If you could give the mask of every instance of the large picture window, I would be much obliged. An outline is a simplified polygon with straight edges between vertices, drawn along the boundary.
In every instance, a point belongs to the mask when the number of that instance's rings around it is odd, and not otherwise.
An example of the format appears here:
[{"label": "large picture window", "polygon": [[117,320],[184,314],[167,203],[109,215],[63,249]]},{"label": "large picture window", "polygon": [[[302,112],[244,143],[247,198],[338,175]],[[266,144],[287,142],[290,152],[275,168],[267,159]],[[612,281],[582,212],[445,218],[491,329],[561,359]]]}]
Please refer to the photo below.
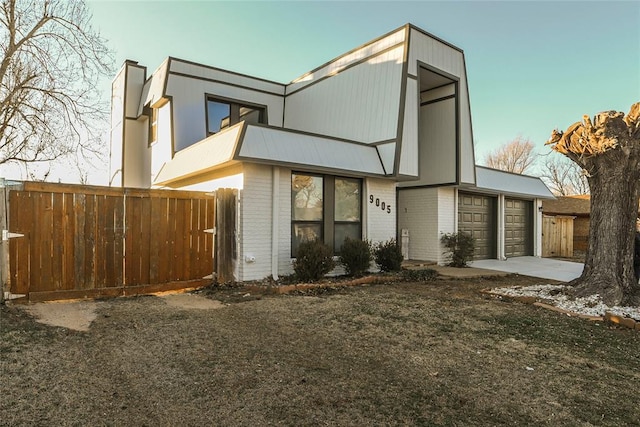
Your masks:
[{"label": "large picture window", "polygon": [[340,248],[346,238],[361,239],[362,233],[361,221],[362,215],[361,192],[362,183],[360,179],[293,173],[292,178],[292,256],[296,256],[298,246],[302,242],[318,239],[333,248],[335,254],[339,253]]},{"label": "large picture window", "polygon": [[250,105],[222,99],[212,98],[207,98],[207,130],[208,134],[214,134],[224,129],[243,121],[254,124],[259,123],[266,123],[266,111],[264,107]]}]

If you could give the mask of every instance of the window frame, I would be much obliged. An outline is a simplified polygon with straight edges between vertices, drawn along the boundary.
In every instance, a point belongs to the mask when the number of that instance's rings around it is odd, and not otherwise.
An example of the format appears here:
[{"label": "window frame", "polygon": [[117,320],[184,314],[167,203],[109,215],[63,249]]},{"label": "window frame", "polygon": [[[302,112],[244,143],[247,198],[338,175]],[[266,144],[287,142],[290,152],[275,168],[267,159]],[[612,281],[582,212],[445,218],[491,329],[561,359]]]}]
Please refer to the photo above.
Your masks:
[{"label": "window frame", "polygon": [[[291,170],[291,184],[295,175],[318,177],[322,179],[323,192],[322,203],[322,220],[311,221],[307,220],[295,220],[295,195],[291,187],[291,237],[290,252],[291,258],[296,258],[294,239],[296,238],[295,231],[296,225],[302,225],[307,224],[311,225],[316,224],[320,224],[320,238],[324,244],[330,247],[335,256],[339,255],[339,251],[335,247],[335,233],[336,225],[344,224],[353,225],[357,223],[359,239],[363,240],[363,211],[364,207],[363,196],[363,189],[364,179],[362,178],[322,174]],[[342,179],[354,181],[358,182],[359,204],[359,216],[357,221],[352,221],[336,220],[336,208],[335,181],[338,179]]]},{"label": "window frame", "polygon": [[[267,117],[267,107],[266,105],[249,102],[236,99],[223,97],[210,94],[205,94],[205,132],[207,136],[210,136],[218,133],[242,121],[240,113],[241,108],[247,108],[259,111],[259,116],[258,123],[263,124],[268,124]],[[217,131],[211,131],[209,124],[209,102],[215,102],[229,105],[229,126]]]}]

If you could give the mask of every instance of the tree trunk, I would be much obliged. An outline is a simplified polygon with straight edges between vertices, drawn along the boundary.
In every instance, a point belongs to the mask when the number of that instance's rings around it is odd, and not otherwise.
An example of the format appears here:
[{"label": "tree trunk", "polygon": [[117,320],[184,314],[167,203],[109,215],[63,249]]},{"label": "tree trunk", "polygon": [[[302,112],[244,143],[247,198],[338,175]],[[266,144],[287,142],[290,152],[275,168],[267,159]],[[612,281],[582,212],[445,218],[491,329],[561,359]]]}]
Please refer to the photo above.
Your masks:
[{"label": "tree trunk", "polygon": [[599,294],[607,305],[640,306],[640,288],[634,274],[633,265],[635,226],[638,209],[638,199],[640,195],[640,174],[635,161],[629,161],[629,153],[624,150],[617,149],[608,151],[601,155],[579,159],[585,169],[591,172],[589,179],[591,195],[591,204],[589,242],[584,270],[581,276],[573,281],[575,296],[585,296]]}]

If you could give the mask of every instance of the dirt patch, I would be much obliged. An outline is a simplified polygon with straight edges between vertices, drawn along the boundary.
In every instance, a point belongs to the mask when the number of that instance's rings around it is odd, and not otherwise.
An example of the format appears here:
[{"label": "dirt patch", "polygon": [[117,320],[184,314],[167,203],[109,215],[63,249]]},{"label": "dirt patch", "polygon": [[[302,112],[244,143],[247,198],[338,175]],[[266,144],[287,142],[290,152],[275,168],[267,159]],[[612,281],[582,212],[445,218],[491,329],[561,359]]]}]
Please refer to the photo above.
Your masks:
[{"label": "dirt patch", "polygon": [[222,302],[192,293],[178,293],[176,294],[170,294],[162,295],[161,298],[170,306],[185,309],[207,310],[218,309],[225,306]]},{"label": "dirt patch", "polygon": [[[101,302],[94,300],[89,300],[85,301],[66,301],[35,303],[24,305],[17,305],[16,307],[23,309],[32,316],[38,322],[46,325],[62,327],[78,331],[88,331],[92,323],[97,317],[97,310]],[[222,308],[225,305],[219,301],[190,293],[167,293],[159,296],[167,305],[178,308],[187,309],[206,310]]]},{"label": "dirt patch", "polygon": [[39,322],[48,325],[62,327],[78,331],[88,331],[92,322],[98,317],[96,313],[99,302],[93,301],[66,301],[64,302],[58,302],[36,303],[25,305],[18,305],[17,307],[22,308]]},{"label": "dirt patch", "polygon": [[0,386],[2,423],[13,425],[459,425],[471,426],[544,425],[639,425],[640,413],[634,393],[640,380],[640,332],[569,317],[531,305],[502,301],[482,295],[481,289],[547,282],[516,275],[492,279],[455,280],[339,288],[292,295],[256,295],[239,288],[204,290],[198,296],[224,302],[224,309],[187,309],[155,296],[109,299],[96,304],[96,317],[87,332],[42,325],[14,306],[0,307]]}]

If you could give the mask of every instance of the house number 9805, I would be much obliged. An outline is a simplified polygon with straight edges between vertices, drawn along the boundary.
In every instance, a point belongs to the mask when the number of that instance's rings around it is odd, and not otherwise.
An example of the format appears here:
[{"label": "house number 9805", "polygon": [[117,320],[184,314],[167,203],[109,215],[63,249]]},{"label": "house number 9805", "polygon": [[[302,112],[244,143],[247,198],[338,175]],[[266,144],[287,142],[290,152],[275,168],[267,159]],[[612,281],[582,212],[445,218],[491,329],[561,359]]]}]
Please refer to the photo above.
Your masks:
[{"label": "house number 9805", "polygon": [[391,213],[391,205],[386,203],[383,201],[381,202],[379,198],[374,197],[374,195],[369,195],[369,200],[370,204],[375,204],[376,207],[380,207],[382,211],[386,211],[387,213]]}]

